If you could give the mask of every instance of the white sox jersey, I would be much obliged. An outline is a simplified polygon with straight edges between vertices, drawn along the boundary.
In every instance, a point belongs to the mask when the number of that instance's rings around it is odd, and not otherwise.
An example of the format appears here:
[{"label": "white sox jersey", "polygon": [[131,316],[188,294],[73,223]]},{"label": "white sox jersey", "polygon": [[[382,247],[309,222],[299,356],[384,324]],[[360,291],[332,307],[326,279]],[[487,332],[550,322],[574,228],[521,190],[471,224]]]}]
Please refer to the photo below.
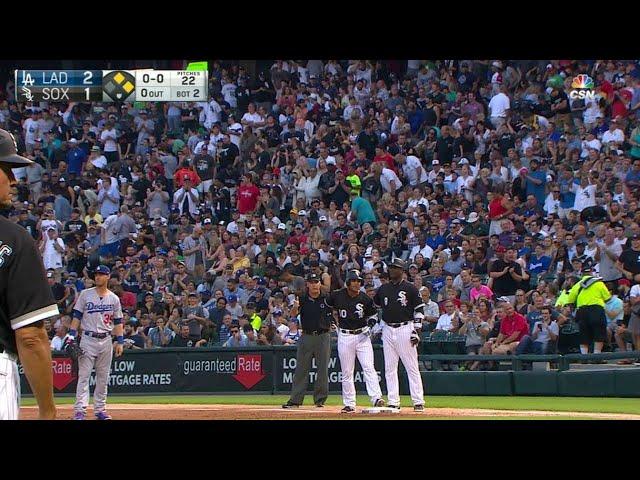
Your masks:
[{"label": "white sox jersey", "polygon": [[86,289],[81,292],[74,307],[74,317],[81,320],[81,326],[84,331],[89,331],[99,333],[110,333],[114,325],[114,320],[120,320],[123,316],[121,305],[119,297],[109,290],[106,295],[100,297],[95,287],[94,288]]}]

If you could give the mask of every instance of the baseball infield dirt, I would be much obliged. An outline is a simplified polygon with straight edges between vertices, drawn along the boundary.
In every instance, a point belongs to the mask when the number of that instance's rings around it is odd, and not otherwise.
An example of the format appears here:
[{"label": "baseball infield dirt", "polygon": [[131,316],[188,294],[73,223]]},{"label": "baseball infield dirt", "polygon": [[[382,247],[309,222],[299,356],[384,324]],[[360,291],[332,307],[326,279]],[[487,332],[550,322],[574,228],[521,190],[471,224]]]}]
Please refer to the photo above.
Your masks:
[{"label": "baseball infield dirt", "polygon": [[[516,418],[522,417],[548,419],[556,417],[583,419],[628,420],[640,420],[640,415],[626,414],[540,411],[437,408],[428,408],[422,413],[416,413],[410,408],[403,408],[400,413],[386,414],[364,414],[361,407],[355,414],[340,414],[340,406],[329,406],[322,408],[306,407],[290,410],[284,410],[277,406],[227,405],[189,405],[181,404],[169,405],[109,404],[108,409],[114,420],[266,420],[379,419],[408,419],[449,418],[454,419],[458,417],[471,418],[509,417]],[[62,420],[70,420],[73,415],[72,405],[58,406],[58,418]],[[37,419],[37,407],[22,407],[20,419]],[[91,408],[87,414],[88,419],[94,419]]]}]

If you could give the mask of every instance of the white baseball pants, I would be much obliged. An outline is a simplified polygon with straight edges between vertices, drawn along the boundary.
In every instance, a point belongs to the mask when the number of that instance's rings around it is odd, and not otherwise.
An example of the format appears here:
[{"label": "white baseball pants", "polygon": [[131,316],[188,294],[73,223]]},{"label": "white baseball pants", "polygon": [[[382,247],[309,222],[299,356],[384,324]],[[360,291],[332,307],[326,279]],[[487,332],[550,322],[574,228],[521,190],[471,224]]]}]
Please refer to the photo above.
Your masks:
[{"label": "white baseball pants", "polygon": [[19,376],[16,356],[4,352],[0,354],[0,420],[17,420],[19,416],[20,399],[21,395],[20,386],[20,380]]},{"label": "white baseball pants", "polygon": [[374,357],[373,350],[370,338],[367,333],[353,334],[342,333],[338,330],[338,340],[337,344],[342,373],[342,387],[343,405],[356,408],[356,392],[354,381],[355,359],[357,358],[363,370],[367,392],[371,400],[372,406],[378,399],[382,398],[382,393],[380,388],[378,375],[374,365]]},{"label": "white baseball pants", "polygon": [[399,387],[398,378],[398,361],[401,360],[407,372],[408,376],[411,398],[414,405],[424,405],[424,394],[422,380],[419,369],[417,347],[412,345],[410,338],[414,327],[412,323],[396,328],[393,328],[385,324],[382,332],[383,348],[385,364],[385,373],[389,405],[400,405]]}]

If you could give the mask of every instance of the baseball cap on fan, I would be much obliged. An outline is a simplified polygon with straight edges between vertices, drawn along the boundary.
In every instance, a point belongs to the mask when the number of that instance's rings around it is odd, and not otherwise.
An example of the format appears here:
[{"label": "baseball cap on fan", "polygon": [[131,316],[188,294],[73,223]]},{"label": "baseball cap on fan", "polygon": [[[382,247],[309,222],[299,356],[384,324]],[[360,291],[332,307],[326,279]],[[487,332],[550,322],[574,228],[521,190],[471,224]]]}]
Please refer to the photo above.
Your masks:
[{"label": "baseball cap on fan", "polygon": [[0,163],[4,163],[12,165],[29,165],[35,162],[17,154],[17,145],[15,139],[12,134],[4,130],[0,129]]}]

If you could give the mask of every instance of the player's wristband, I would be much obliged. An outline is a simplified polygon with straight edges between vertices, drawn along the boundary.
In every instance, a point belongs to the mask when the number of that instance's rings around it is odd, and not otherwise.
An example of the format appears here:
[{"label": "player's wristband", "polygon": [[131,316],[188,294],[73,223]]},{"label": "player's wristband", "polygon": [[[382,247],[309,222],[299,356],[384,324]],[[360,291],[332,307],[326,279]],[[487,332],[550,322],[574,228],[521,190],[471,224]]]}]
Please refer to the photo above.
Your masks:
[{"label": "player's wristband", "polygon": [[124,343],[124,339],[123,335],[121,335],[116,337],[117,339],[118,344],[123,345]]},{"label": "player's wristband", "polygon": [[78,330],[73,329],[69,330],[69,336],[73,337],[73,338],[77,337],[77,331]]}]

